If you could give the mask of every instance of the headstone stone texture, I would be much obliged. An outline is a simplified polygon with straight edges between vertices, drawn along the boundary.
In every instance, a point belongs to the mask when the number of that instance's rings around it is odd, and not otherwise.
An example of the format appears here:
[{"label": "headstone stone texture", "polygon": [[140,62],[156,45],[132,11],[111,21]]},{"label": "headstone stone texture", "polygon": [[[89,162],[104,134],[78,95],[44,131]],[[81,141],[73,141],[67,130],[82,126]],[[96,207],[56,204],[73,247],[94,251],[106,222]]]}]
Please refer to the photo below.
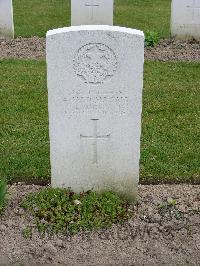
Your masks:
[{"label": "headstone stone texture", "polygon": [[51,166],[52,183],[53,187],[70,187],[76,192],[85,191],[93,189],[97,191],[110,190],[120,193],[130,200],[135,199],[139,177],[140,142],[142,102],[143,72],[144,52],[144,37],[143,32],[126,28],[107,26],[80,26],[54,30],[47,32],[47,56],[48,88]]},{"label": "headstone stone texture", "polygon": [[88,25],[113,25],[113,0],[71,0],[71,26]]},{"label": "headstone stone texture", "polygon": [[200,0],[172,0],[171,21],[171,35],[177,39],[184,40],[193,39],[200,40]]},{"label": "headstone stone texture", "polygon": [[0,38],[13,38],[14,36],[14,30],[13,17],[13,13],[12,0],[0,0]]}]

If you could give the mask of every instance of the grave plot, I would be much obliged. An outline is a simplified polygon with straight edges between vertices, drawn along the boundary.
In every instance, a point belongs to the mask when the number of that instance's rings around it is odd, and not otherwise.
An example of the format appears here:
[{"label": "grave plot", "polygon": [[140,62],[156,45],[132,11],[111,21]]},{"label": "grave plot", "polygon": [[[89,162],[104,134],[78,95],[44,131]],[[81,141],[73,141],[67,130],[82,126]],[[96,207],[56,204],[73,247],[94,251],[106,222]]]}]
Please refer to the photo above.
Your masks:
[{"label": "grave plot", "polygon": [[[199,234],[200,229],[199,122],[199,98],[200,80],[199,43],[195,40],[187,42],[170,39],[170,1],[123,1],[114,1],[114,23],[126,27],[100,25],[70,26],[70,1],[37,1],[13,0],[16,25],[16,36],[31,37],[0,41],[0,146],[0,264],[7,265],[58,265],[163,265],[198,265],[200,258]],[[112,25],[112,7],[107,8],[112,1],[95,1],[81,1],[80,6],[72,7],[72,14],[78,24],[82,24],[80,18],[95,24],[100,18],[103,25],[108,18]],[[47,39],[43,38],[48,30]],[[159,37],[168,39],[159,41]],[[189,8],[194,7],[195,0]],[[84,15],[79,17],[78,12]]]},{"label": "grave plot", "polygon": [[139,175],[140,142],[142,101],[143,69],[144,55],[144,37],[143,32],[124,28],[105,26],[81,26],[76,28],[68,28],[61,30],[55,30],[47,32],[47,67],[49,112],[50,139],[52,182],[53,187],[70,187],[77,192],[94,189],[98,191],[107,190],[116,191],[134,201]]}]

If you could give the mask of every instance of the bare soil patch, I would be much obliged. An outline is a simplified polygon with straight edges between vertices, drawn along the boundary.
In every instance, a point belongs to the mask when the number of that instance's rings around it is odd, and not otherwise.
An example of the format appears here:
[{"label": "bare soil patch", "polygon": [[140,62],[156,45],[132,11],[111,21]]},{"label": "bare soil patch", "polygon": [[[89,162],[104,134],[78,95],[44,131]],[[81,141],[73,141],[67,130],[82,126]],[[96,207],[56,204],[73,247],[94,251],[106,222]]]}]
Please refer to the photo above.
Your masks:
[{"label": "bare soil patch", "polygon": [[11,59],[41,59],[45,58],[45,38],[33,37],[31,38],[18,38],[10,40],[2,39],[0,39],[0,59],[8,58]]},{"label": "bare soil patch", "polygon": [[151,60],[170,61],[189,61],[200,62],[200,43],[192,41],[185,42],[172,39],[167,39],[159,42],[158,46],[154,48],[150,48],[150,47],[145,48],[145,59]]},{"label": "bare soil patch", "polygon": [[[148,48],[150,47],[145,48],[145,59],[151,60],[172,61],[178,61],[176,60],[185,61],[191,61],[200,62],[200,43],[191,41],[192,42],[188,42],[178,41],[171,39],[167,39],[165,40],[161,40],[157,47],[153,48]],[[31,38],[17,38],[13,40],[0,39],[0,59],[6,58],[25,59],[45,59],[45,38],[33,37]]]},{"label": "bare soil patch", "polygon": [[[26,185],[18,183],[9,187],[9,201],[4,215],[0,220],[0,265],[19,265],[19,263],[26,265],[36,265],[41,264],[60,265],[187,265],[199,265],[200,257],[200,186],[188,185],[163,185],[139,186],[139,199],[138,203],[135,207],[135,214],[133,218],[124,225],[113,225],[112,228],[98,231],[81,233],[72,237],[63,235],[53,236],[48,234],[41,236],[37,231],[34,225],[32,218],[26,215],[19,205],[22,200],[28,193],[37,191],[45,187],[30,185]],[[28,238],[24,238],[27,226],[31,226],[31,233]],[[177,203],[173,206],[167,203],[171,202],[171,198]]]}]

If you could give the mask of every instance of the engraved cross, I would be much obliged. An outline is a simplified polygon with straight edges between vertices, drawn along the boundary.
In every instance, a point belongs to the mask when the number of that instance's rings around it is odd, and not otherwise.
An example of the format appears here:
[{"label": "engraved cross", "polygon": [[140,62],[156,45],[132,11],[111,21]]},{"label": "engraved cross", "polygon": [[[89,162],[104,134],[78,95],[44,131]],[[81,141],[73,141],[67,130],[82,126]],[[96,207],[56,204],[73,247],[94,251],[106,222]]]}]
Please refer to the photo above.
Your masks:
[{"label": "engraved cross", "polygon": [[87,1],[85,4],[85,6],[90,8],[91,12],[90,14],[90,18],[93,22],[94,16],[94,8],[101,6],[97,3],[93,3],[96,2],[92,0],[88,3]]},{"label": "engraved cross", "polygon": [[192,0],[192,4],[190,5],[185,6],[188,8],[191,8],[193,10],[192,17],[194,21],[195,18],[195,11],[199,9],[200,12],[200,4],[199,6],[196,2],[196,0]]},{"label": "engraved cross", "polygon": [[99,119],[91,119],[91,120],[93,123],[93,135],[89,136],[85,136],[81,134],[80,137],[82,138],[86,138],[92,140],[93,140],[93,162],[94,164],[98,164],[98,155],[97,140],[106,139],[110,138],[110,134],[106,135],[98,135],[97,123]]}]

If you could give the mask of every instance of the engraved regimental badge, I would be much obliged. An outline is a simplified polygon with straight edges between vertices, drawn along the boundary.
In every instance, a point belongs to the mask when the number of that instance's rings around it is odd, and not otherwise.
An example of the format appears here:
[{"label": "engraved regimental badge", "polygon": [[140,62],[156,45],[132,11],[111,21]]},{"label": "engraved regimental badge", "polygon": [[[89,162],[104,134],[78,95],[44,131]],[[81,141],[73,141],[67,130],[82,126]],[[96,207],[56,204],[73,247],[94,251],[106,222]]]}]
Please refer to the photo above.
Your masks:
[{"label": "engraved regimental badge", "polygon": [[105,45],[100,43],[89,43],[80,48],[77,52],[74,59],[74,65],[73,65],[76,75],[82,79],[85,83],[92,84],[97,84],[102,83],[109,78],[114,75],[115,70],[116,72],[117,65],[117,61],[116,56],[112,49]]}]

